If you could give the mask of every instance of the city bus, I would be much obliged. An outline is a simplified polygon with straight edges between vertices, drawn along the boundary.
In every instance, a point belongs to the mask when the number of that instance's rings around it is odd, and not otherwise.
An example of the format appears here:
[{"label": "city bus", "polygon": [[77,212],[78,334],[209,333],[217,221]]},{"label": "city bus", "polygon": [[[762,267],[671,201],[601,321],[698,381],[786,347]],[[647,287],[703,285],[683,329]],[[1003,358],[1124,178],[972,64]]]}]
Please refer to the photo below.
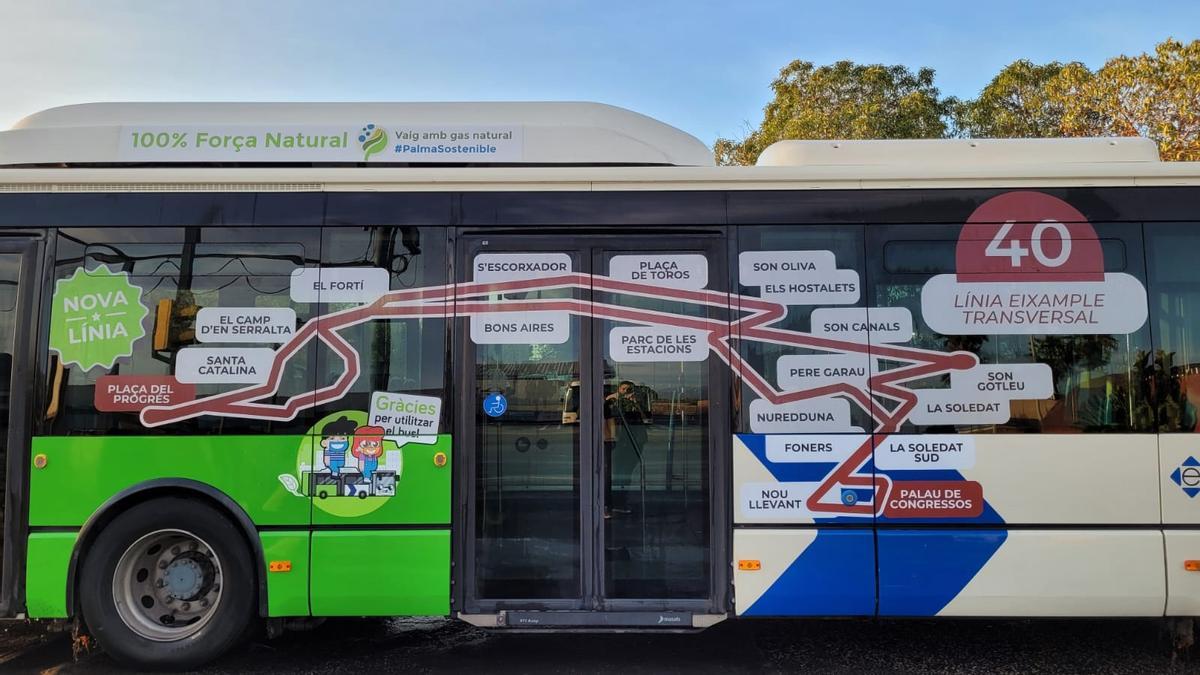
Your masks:
[{"label": "city bus", "polygon": [[592,103],[82,104],[35,113],[0,135],[0,369],[4,507],[0,617],[73,621],[123,665],[189,669],[217,658],[253,630],[273,632],[313,617],[444,616],[499,631],[690,631],[757,617],[1193,617],[1200,614],[1200,256],[1200,164],[1161,162],[1149,139],[780,141],[749,167],[715,167],[709,147],[679,129],[627,110]]}]

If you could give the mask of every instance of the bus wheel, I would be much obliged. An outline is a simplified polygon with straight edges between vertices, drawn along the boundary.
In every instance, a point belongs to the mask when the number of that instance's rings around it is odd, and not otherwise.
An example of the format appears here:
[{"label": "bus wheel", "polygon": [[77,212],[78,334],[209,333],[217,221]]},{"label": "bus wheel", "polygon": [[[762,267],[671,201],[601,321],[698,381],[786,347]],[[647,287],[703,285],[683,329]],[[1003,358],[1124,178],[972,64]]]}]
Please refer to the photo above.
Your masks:
[{"label": "bus wheel", "polygon": [[114,659],[127,666],[150,669],[192,669],[225,653],[245,634],[253,615],[255,595],[252,558],[239,531],[227,518],[202,502],[181,498],[161,498],[136,505],[118,516],[99,533],[84,557],[79,586],[83,616],[92,634]]}]

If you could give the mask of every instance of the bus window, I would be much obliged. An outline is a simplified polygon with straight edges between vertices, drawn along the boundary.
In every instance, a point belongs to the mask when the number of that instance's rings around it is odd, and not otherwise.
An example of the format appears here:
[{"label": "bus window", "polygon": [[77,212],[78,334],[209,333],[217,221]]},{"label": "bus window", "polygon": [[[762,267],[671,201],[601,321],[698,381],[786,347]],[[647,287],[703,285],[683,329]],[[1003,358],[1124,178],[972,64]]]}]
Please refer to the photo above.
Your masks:
[{"label": "bus window", "polygon": [[[898,240],[885,242],[883,250],[883,263],[885,271],[892,274],[932,274],[956,272],[956,240]],[[1105,239],[1100,242],[1105,261],[1106,270],[1112,272],[1125,271],[1126,263],[1124,242],[1112,239]]]},{"label": "bus window", "polygon": [[[367,410],[372,392],[380,391],[444,398],[448,323],[444,315],[399,321],[377,320],[347,327],[339,331],[365,358],[361,361],[362,374],[343,398],[316,408],[318,417],[340,410],[352,409]],[[437,286],[447,283],[448,273],[446,239],[441,228],[340,226],[324,228],[321,250],[321,266],[329,268],[372,267],[388,269],[390,290]],[[319,354],[318,386],[331,385],[344,371],[343,363],[331,352],[323,351]],[[554,390],[552,409],[558,408],[560,395]],[[444,415],[450,406],[443,406]]]},{"label": "bus window", "polygon": [[[0,523],[4,522],[4,491],[7,484],[7,470],[9,425],[8,412],[10,408],[12,366],[16,321],[17,292],[21,267],[22,254],[4,253],[0,255]],[[0,543],[0,554],[3,554],[3,543]]]},{"label": "bus window", "polygon": [[[80,269],[91,275],[101,269],[126,276],[128,283],[140,290],[139,302],[147,311],[142,323],[145,337],[133,340],[131,354],[85,369],[77,363],[65,363],[56,414],[45,422],[47,432],[55,435],[140,434],[147,432],[136,409],[97,410],[95,388],[99,378],[110,375],[164,377],[176,375],[180,351],[195,347],[262,349],[276,347],[277,342],[224,342],[197,335],[197,317],[204,308],[278,308],[294,310],[298,328],[313,317],[316,306],[290,300],[291,271],[316,264],[320,245],[318,228],[157,228],[63,228],[58,231],[55,275],[58,280],[68,279]],[[202,416],[158,427],[156,433],[179,434],[234,433],[295,433],[311,424],[311,413],[306,411],[287,421],[232,417]],[[312,390],[312,367],[318,348],[305,346],[299,358],[288,360],[277,394],[264,402],[280,403],[295,394]],[[194,385],[195,397],[212,396],[244,385],[237,383],[198,383]]]},{"label": "bus window", "polygon": [[1195,263],[1195,251],[1200,239],[1195,223],[1153,223],[1146,225],[1146,253],[1148,260],[1149,303],[1151,323],[1156,345],[1149,375],[1158,393],[1154,411],[1155,424],[1159,432],[1200,432],[1200,417],[1196,406],[1200,398],[1200,270]]},{"label": "bus window", "polygon": [[[787,306],[786,316],[772,327],[809,334],[819,327],[814,325],[817,312],[834,305],[838,308],[863,308],[866,298],[861,287],[865,278],[863,227],[859,225],[817,226],[794,226],[740,227],[738,243],[739,261],[745,255],[745,265],[739,264],[738,292],[743,295],[780,301]],[[839,297],[836,303],[815,303],[810,300],[794,301],[775,295],[758,283],[762,279],[746,277],[753,267],[777,260],[782,264],[788,262],[788,256],[831,255],[839,274],[858,279],[853,285],[858,298],[850,303]],[[778,344],[771,341],[739,340],[738,345],[743,359],[768,382],[783,390],[800,386],[781,378],[780,363],[788,363],[783,357],[820,357],[828,352],[812,348]],[[737,432],[776,433],[792,431],[810,431],[814,429],[755,428],[751,412],[753,407],[763,405],[763,399],[748,385],[743,382],[740,399],[742,408]],[[835,404],[848,410],[848,419],[839,421],[839,431],[873,428],[870,415],[847,397],[838,397]],[[866,342],[866,334],[857,330],[828,336],[861,342]],[[797,272],[778,272],[769,278],[780,279],[797,276]]]},{"label": "bus window", "polygon": [[[906,422],[902,430],[907,433],[964,433],[1037,432],[1060,433],[1149,431],[1152,425],[1146,413],[1152,393],[1147,377],[1150,354],[1149,326],[1144,326],[1132,334],[1026,335],[944,335],[932,329],[922,315],[922,290],[933,275],[955,273],[955,254],[960,225],[881,225],[868,228],[869,273],[867,282],[871,307],[905,307],[913,318],[914,337],[908,345],[938,352],[968,351],[976,355],[982,364],[1045,363],[1052,369],[1053,398],[1011,400],[1008,422],[965,425],[934,425]],[[1106,273],[1122,272],[1140,279],[1143,275],[1140,226],[1117,223],[1095,223]],[[909,383],[913,389],[948,389],[950,375],[942,374]],[[882,370],[904,365],[884,362]]]}]

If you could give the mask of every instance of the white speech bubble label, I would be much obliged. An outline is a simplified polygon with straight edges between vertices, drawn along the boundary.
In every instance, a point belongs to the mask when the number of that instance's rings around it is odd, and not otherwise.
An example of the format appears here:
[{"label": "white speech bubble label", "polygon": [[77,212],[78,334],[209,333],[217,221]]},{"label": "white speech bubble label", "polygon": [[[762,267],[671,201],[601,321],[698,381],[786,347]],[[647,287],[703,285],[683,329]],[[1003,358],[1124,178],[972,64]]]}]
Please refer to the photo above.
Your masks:
[{"label": "white speech bubble label", "polygon": [[440,398],[434,397],[376,391],[372,393],[368,421],[369,426],[383,427],[385,438],[401,437],[414,438],[425,436],[436,438],[440,422],[442,402]]}]

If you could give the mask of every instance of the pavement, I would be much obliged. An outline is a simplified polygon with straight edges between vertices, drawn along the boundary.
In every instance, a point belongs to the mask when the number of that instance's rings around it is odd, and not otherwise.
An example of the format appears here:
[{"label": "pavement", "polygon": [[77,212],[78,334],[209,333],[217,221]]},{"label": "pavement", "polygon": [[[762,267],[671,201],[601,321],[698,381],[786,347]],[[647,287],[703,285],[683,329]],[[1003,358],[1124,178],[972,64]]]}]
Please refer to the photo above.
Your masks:
[{"label": "pavement", "polygon": [[[350,672],[454,673],[611,673],[620,675],[690,673],[1018,673],[1200,673],[1200,651],[1174,655],[1164,622],[1153,620],[731,620],[699,633],[531,634],[497,633],[442,619],[332,619],[307,632],[289,632],[273,640],[253,639],[200,673],[327,673]],[[44,624],[0,623],[0,673],[119,673],[124,671],[100,651],[73,661],[69,633],[48,631]]]}]

